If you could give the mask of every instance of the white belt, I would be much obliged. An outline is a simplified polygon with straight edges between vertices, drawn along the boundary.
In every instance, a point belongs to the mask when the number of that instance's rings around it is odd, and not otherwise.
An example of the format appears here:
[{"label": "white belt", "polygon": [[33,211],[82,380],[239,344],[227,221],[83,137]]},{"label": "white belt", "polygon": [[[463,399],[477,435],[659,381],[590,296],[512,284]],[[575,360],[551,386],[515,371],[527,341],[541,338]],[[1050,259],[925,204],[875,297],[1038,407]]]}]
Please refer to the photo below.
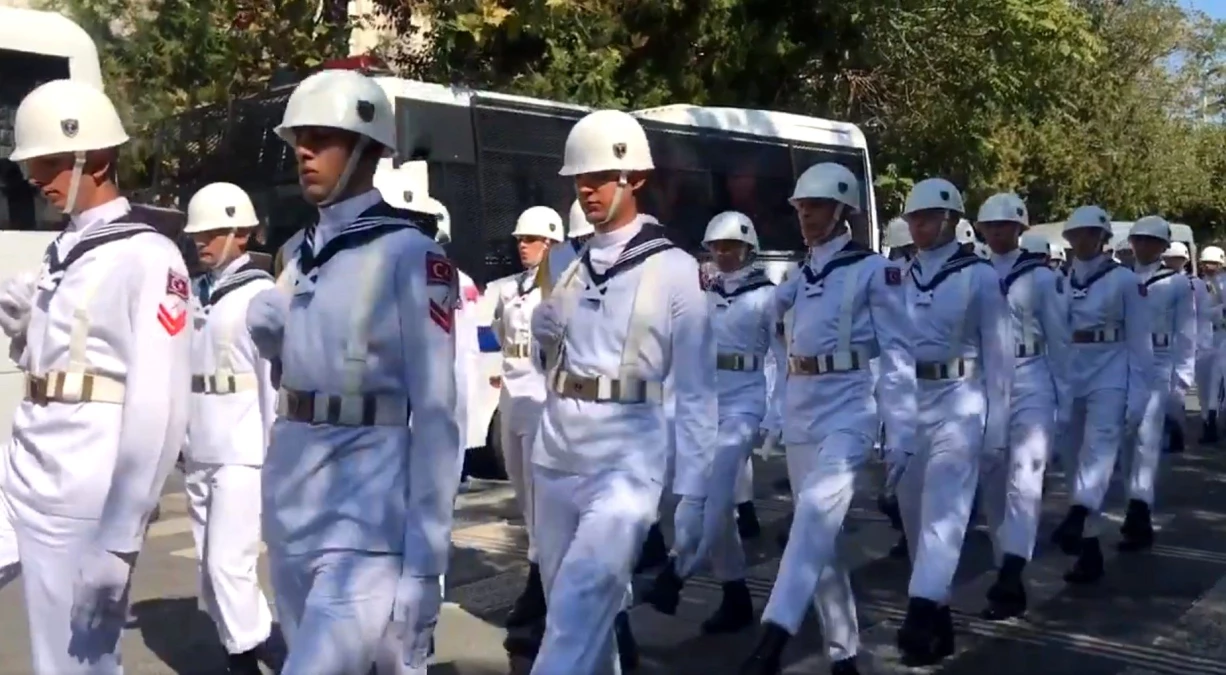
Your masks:
[{"label": "white belt", "polygon": [[530,355],[530,345],[525,343],[521,344],[510,343],[503,346],[502,351],[503,356],[507,358],[528,358]]},{"label": "white belt", "polygon": [[240,373],[234,374],[192,375],[192,392],[197,394],[222,395],[254,390],[258,387],[258,379],[254,373]]},{"label": "white belt", "polygon": [[406,396],[390,394],[360,394],[340,395],[298,391],[283,388],[279,391],[277,412],[279,416],[290,420],[315,424],[326,424],[338,426],[408,426],[411,411],[410,402]]},{"label": "white belt", "polygon": [[104,375],[92,373],[53,371],[43,376],[27,375],[25,379],[25,399],[43,407],[51,402],[75,403],[88,402],[97,402],[119,404],[124,403],[125,383]]},{"label": "white belt", "polygon": [[1151,336],[1153,348],[1170,348],[1172,336],[1168,333],[1153,333]]},{"label": "white belt", "polygon": [[961,379],[972,375],[974,371],[975,360],[958,358],[947,361],[916,361],[916,375],[918,380],[939,381]]},{"label": "white belt", "polygon": [[1072,343],[1077,344],[1112,343],[1119,342],[1123,340],[1124,335],[1122,330],[1117,328],[1109,329],[1085,330],[1075,330],[1072,334]]},{"label": "white belt", "polygon": [[811,356],[805,356],[789,355],[788,360],[788,373],[792,375],[813,376],[834,373],[859,371],[866,368],[870,360],[857,352],[848,350],[823,355]]},{"label": "white belt", "polygon": [[1041,341],[1037,340],[1026,342],[1020,342],[1015,345],[1015,358],[1025,358],[1037,356],[1046,352],[1045,344]]},{"label": "white belt", "polygon": [[556,370],[550,380],[551,388],[556,394],[568,398],[592,402],[610,402],[631,404],[662,401],[662,387],[661,383],[631,378],[614,379],[601,376],[595,377],[584,377],[572,374],[562,370]]},{"label": "white belt", "polygon": [[716,360],[716,366],[717,370],[730,371],[751,372],[755,372],[762,369],[763,361],[762,357],[750,354],[718,354]]}]

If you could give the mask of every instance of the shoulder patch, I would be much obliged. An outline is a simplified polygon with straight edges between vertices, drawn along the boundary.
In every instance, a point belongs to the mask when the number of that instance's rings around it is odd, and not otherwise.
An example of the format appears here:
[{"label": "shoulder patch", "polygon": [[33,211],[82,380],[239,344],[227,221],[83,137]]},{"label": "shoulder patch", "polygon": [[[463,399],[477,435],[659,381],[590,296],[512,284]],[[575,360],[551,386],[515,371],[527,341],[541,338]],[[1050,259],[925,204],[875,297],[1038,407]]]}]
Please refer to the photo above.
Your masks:
[{"label": "shoulder patch", "polygon": [[426,284],[431,285],[445,285],[449,286],[454,283],[457,276],[454,264],[445,256],[432,252],[427,252],[425,257],[426,271]]},{"label": "shoulder patch", "polygon": [[168,270],[166,293],[180,298],[186,301],[190,296],[190,282],[187,276],[172,269]]},{"label": "shoulder patch", "polygon": [[1141,297],[1147,297],[1148,293],[1147,286],[1143,283],[1138,283],[1138,290]]},{"label": "shoulder patch", "polygon": [[902,276],[900,268],[893,266],[884,267],[884,277],[886,285],[891,286],[901,286]]}]

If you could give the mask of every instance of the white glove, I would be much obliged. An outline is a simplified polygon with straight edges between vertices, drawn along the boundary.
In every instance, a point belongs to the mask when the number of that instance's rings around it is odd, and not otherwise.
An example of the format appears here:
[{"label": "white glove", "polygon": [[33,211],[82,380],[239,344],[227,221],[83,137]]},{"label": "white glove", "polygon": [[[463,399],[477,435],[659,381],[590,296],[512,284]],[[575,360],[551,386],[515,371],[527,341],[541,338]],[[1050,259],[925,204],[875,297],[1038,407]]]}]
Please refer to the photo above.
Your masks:
[{"label": "white glove", "polygon": [[136,557],[135,553],[119,553],[95,549],[87,552],[82,556],[73,591],[73,604],[70,615],[71,627],[75,632],[86,634],[94,632],[106,625],[126,622],[126,592]]},{"label": "white glove", "polygon": [[682,496],[674,514],[674,552],[676,556],[676,570],[679,576],[684,579],[692,575],[706,558],[710,543],[705,531],[706,527],[705,517],[706,500],[700,497]]},{"label": "white glove", "polygon": [[892,495],[896,493],[898,485],[903,475],[912,455],[902,450],[896,449],[889,449],[886,453],[886,458],[887,472],[885,486],[886,493]]},{"label": "white glove", "polygon": [[286,292],[278,288],[263,290],[254,296],[249,303],[246,318],[248,330],[262,357],[266,359],[274,359],[280,356],[284,334],[285,324],[288,316],[291,296]]},{"label": "white glove", "polygon": [[16,337],[24,333],[29,320],[30,311],[36,289],[36,276],[30,272],[6,280],[0,287],[0,328],[10,337]]},{"label": "white glove", "polygon": [[783,433],[779,430],[763,429],[760,433],[761,437],[761,441],[754,451],[757,456],[764,460],[768,460],[774,457],[782,454],[783,447],[781,437]]},{"label": "white glove", "polygon": [[436,576],[428,577],[403,575],[398,584],[397,593],[393,610],[393,622],[402,625],[402,663],[410,669],[425,669],[430,655],[430,648],[435,628],[438,622],[442,605],[442,589],[441,578]]},{"label": "white glove", "polygon": [[562,314],[560,306],[555,298],[551,298],[540,303],[533,312],[531,322],[533,336],[540,344],[552,347],[562,338],[565,328],[562,319]]}]

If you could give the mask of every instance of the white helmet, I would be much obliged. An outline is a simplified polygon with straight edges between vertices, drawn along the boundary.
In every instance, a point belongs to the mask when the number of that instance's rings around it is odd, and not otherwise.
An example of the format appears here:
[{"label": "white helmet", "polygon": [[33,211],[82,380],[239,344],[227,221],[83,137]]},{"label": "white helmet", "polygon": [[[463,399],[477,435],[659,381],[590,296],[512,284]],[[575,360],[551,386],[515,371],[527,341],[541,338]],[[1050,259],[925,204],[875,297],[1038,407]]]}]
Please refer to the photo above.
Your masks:
[{"label": "white helmet", "polygon": [[1026,232],[1021,235],[1019,242],[1020,248],[1026,252],[1045,255],[1051,255],[1051,243],[1046,236],[1036,232]]},{"label": "white helmet", "polygon": [[1134,222],[1129,232],[1129,238],[1136,236],[1140,236],[1156,238],[1169,243],[1171,240],[1171,229],[1169,224],[1166,220],[1159,216],[1145,216]]},{"label": "white helmet", "polygon": [[374,80],[358,72],[350,70],[322,70],[302,80],[293,91],[287,103],[281,124],[274,131],[287,143],[294,143],[294,129],[302,127],[323,127],[350,131],[391,150],[395,149],[395,124],[393,108],[387,96]]},{"label": "white helmet", "polygon": [[960,219],[956,227],[955,234],[956,241],[963,244],[972,243],[976,241],[974,226],[967,219]]},{"label": "white helmet", "polygon": [[614,110],[600,110],[590,113],[578,121],[568,134],[565,145],[563,166],[559,172],[560,176],[573,176],[608,171],[626,172],[652,170],[654,166],[646,133],[637,119],[625,112]]},{"label": "white helmet", "polygon": [[1029,226],[1028,212],[1024,201],[1017,195],[1013,193],[999,193],[993,195],[984,201],[979,210],[976,222],[980,223],[987,222],[1012,222],[1020,225],[1024,228]]},{"label": "white helmet", "polygon": [[1111,233],[1111,218],[1104,209],[1094,205],[1087,205],[1076,208],[1068,217],[1063,225],[1062,232],[1067,233],[1073,230],[1082,229],[1098,229],[1107,233]]},{"label": "white helmet", "polygon": [[555,210],[546,206],[534,206],[525,210],[518,218],[512,236],[516,237],[523,236],[534,236],[543,237],[552,241],[559,242],[563,240],[563,225],[561,217]]},{"label": "white helmet", "polygon": [[187,210],[187,223],[182,232],[189,234],[203,232],[254,228],[259,226],[259,220],[251,200],[247,193],[239,186],[229,183],[219,182],[210,184],[197,191],[189,202]]},{"label": "white helmet", "polygon": [[1215,263],[1221,265],[1226,265],[1226,251],[1219,247],[1215,246],[1206,246],[1200,252],[1199,262],[1204,263]]},{"label": "white helmet", "polygon": [[1054,241],[1050,243],[1049,255],[1052,260],[1062,262],[1066,261],[1066,252],[1064,247],[1058,243]]},{"label": "white helmet", "polygon": [[942,178],[928,178],[915,184],[907,196],[903,216],[925,210],[938,209],[955,212],[959,214],[965,213],[965,208],[962,196],[958,189],[950,182]]},{"label": "white helmet", "polygon": [[591,235],[595,233],[595,228],[588,220],[580,202],[576,199],[572,204],[569,211],[568,218],[567,237],[572,239],[585,236]]},{"label": "white helmet", "polygon": [[409,208],[425,213],[437,216],[437,226],[436,241],[442,244],[451,243],[451,224],[449,211],[444,204],[430,196],[419,196],[408,204]]},{"label": "white helmet", "polygon": [[16,163],[34,158],[65,153],[75,154],[75,160],[64,212],[71,214],[75,208],[86,152],[117,147],[129,140],[115,107],[106,95],[97,88],[79,81],[55,80],[36,87],[21,101],[14,118],[14,149],[8,158]]},{"label": "white helmet", "polygon": [[896,217],[887,224],[885,240],[885,245],[891,249],[912,245],[914,244],[909,227],[905,220],[900,217]]},{"label": "white helmet", "polygon": [[861,209],[861,199],[858,179],[847,167],[836,163],[821,163],[809,167],[797,179],[792,196],[789,201],[793,203],[801,199],[829,199],[840,203],[859,213]]},{"label": "white helmet", "polygon": [[707,246],[714,241],[739,241],[747,244],[755,250],[759,248],[759,243],[755,228],[750,218],[745,214],[735,211],[725,211],[715,216],[709,223],[704,234],[703,245]]},{"label": "white helmet", "polygon": [[1187,246],[1181,242],[1172,242],[1163,254],[1162,258],[1183,258],[1190,261],[1190,253]]}]

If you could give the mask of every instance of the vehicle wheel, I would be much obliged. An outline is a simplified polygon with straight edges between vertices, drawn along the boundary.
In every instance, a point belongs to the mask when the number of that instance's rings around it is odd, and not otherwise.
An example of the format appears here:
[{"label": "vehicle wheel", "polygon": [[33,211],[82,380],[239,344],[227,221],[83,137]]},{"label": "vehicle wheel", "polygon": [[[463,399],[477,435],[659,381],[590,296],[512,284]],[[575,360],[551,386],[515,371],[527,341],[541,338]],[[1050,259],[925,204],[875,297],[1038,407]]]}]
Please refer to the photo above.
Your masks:
[{"label": "vehicle wheel", "polygon": [[496,480],[507,480],[501,445],[501,411],[495,411],[490,423],[486,444],[482,447],[468,449],[465,460],[467,473],[476,478]]}]

